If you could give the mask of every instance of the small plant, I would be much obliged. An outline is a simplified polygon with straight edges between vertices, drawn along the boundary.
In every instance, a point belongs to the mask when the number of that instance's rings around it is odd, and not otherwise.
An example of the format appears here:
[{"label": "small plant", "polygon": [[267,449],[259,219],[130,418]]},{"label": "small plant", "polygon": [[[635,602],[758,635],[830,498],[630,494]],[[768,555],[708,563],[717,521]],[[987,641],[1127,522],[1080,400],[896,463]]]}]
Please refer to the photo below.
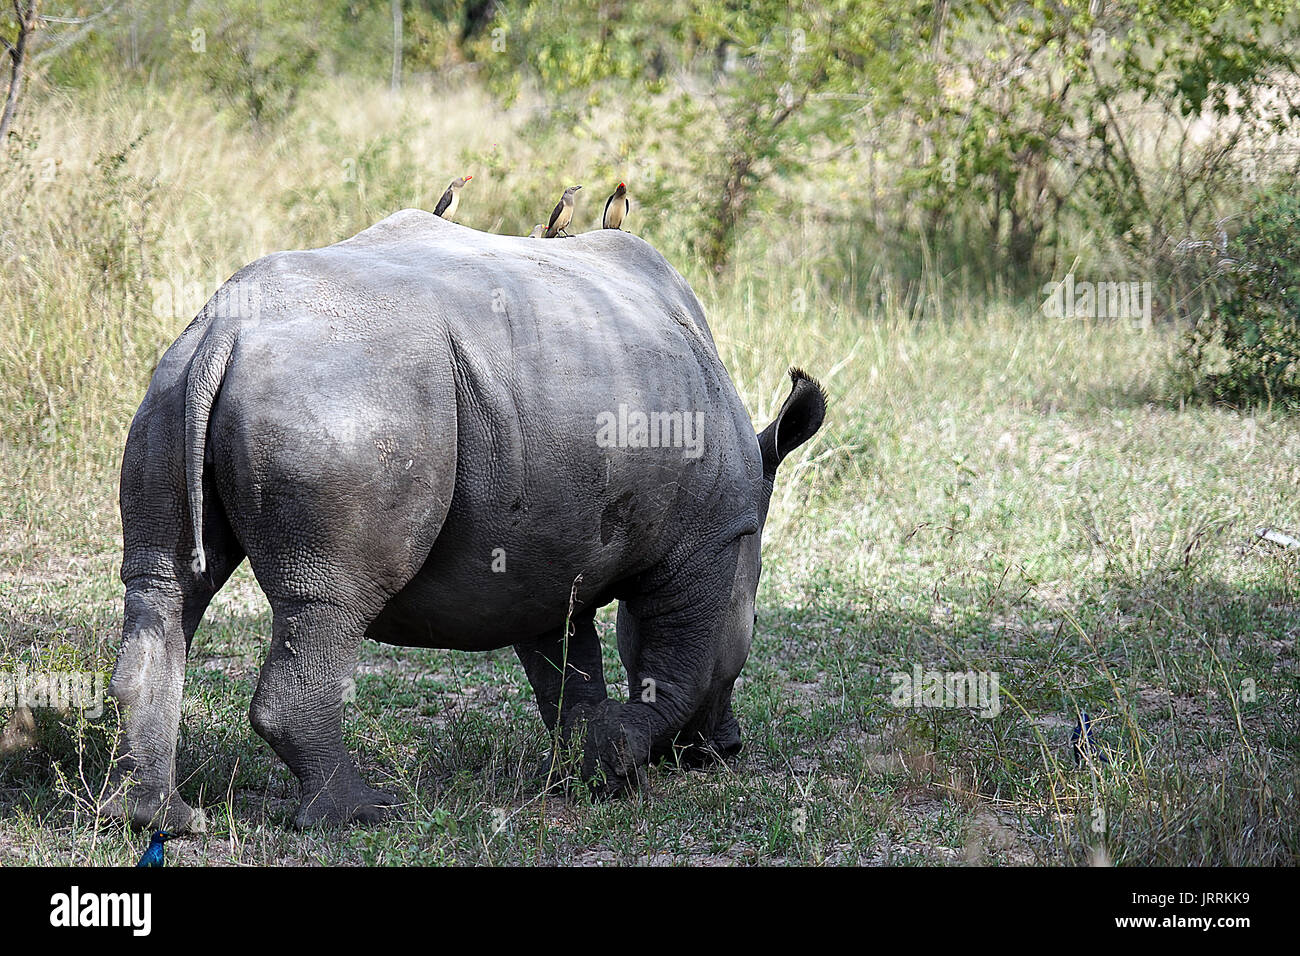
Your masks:
[{"label": "small plant", "polygon": [[1300,196],[1284,193],[1260,203],[1229,247],[1230,276],[1226,296],[1218,308],[1193,328],[1184,354],[1194,389],[1215,399],[1240,404],[1266,403],[1300,406]]}]

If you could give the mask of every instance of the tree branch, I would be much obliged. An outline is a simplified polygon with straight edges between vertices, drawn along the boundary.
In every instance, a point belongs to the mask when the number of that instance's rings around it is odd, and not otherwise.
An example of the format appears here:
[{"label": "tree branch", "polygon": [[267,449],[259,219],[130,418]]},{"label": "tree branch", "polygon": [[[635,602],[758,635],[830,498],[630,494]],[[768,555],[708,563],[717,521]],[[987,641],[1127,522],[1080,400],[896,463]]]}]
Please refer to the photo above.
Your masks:
[{"label": "tree branch", "polygon": [[81,29],[62,35],[55,45],[32,55],[31,61],[33,65],[38,65],[60,54],[83,40],[93,32],[95,22],[112,12],[121,0],[113,0],[98,12],[85,17],[73,18],[61,18],[42,15],[40,19],[44,22],[80,25]]}]

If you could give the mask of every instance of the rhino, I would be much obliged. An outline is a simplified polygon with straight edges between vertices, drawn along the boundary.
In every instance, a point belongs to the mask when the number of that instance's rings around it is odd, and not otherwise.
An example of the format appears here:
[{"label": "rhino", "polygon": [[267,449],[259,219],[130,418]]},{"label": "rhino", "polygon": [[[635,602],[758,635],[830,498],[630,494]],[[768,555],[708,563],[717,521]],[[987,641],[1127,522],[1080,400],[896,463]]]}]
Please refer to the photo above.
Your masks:
[{"label": "rhino", "polygon": [[[757,435],[717,352],[700,303],[686,282],[649,243],[609,229],[547,242],[482,233],[418,210],[404,210],[333,246],[267,255],[231,276],[161,358],[126,438],[120,485],[125,596],[122,640],[109,688],[123,715],[104,810],[133,824],[181,832],[202,820],[176,791],[175,758],[187,653],[208,603],[246,557],[272,611],[271,641],[250,707],[250,723],[298,778],[301,798],[294,825],[377,821],[392,813],[395,797],[367,785],[342,741],[342,717],[362,638],[402,646],[482,651],[514,646],[548,730],[571,742],[584,780],[604,794],[635,786],[646,765],[674,752],[699,765],[735,753],[741,745],[731,692],[751,647],[763,530],[778,464],[817,432],[825,417],[826,395],[814,379],[791,368],[792,388],[775,421]],[[627,701],[608,697],[594,615],[617,600],[617,645],[627,678]]]}]

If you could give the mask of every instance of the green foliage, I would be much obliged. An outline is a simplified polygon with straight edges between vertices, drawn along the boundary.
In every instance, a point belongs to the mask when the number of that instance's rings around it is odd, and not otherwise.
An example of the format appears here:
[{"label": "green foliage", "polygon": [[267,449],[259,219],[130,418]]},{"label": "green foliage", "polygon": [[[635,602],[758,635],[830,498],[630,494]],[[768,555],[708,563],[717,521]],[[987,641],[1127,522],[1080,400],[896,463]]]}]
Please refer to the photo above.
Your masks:
[{"label": "green foliage", "polygon": [[124,73],[202,86],[262,129],[279,123],[324,74],[347,74],[386,87],[395,66],[412,75],[479,76],[504,106],[527,105],[534,117],[524,131],[532,143],[554,141],[562,158],[583,140],[598,147],[584,162],[582,181],[629,180],[644,235],[718,272],[757,223],[772,233],[810,219],[842,225],[856,239],[846,255],[882,263],[902,246],[1026,290],[1078,263],[1130,270],[1157,281],[1164,294],[1156,312],[1190,314],[1206,305],[1200,276],[1183,273],[1174,252],[1184,237],[1206,234],[1252,186],[1250,165],[1300,114],[1281,87],[1295,71],[1300,12],[1290,0],[1038,0],[956,4],[931,0],[670,0],[653,6],[579,0],[402,0],[401,58],[394,56],[393,0],[174,2],[143,0],[109,17],[42,68],[51,82],[83,88]]},{"label": "green foliage", "polygon": [[[458,59],[456,51],[458,35],[456,26],[444,15],[430,11],[427,4],[404,4],[402,28],[402,65],[404,73],[432,73],[455,65]],[[390,21],[388,31],[392,29]]]},{"label": "green foliage", "polygon": [[1106,225],[1102,251],[1151,274],[1173,271],[1169,253],[1179,236],[1202,229],[1222,215],[1224,199],[1242,193],[1245,176],[1234,160],[1300,115],[1299,108],[1272,94],[1294,66],[1297,14],[1280,0],[1262,0],[1244,9],[1229,0],[1201,3],[1124,0],[1099,6],[1090,0],[997,0],[984,4],[936,4],[929,0],[815,0],[737,4],[716,0],[666,4],[653,14],[623,6],[519,0],[502,5],[493,30],[471,48],[500,92],[512,97],[531,82],[545,95],[555,128],[582,127],[602,105],[616,103],[625,137],[608,147],[631,165],[654,167],[654,181],[636,183],[642,199],[669,200],[690,247],[715,272],[723,266],[754,213],[828,157],[846,152],[860,158],[876,127],[892,120],[889,151],[898,166],[894,234],[920,227],[932,248],[958,233],[967,244],[996,250],[995,267],[1038,282],[1045,268],[1079,254],[1062,243],[1083,222]]},{"label": "green foliage", "polygon": [[[740,7],[724,2],[698,4],[694,24],[705,45],[725,52],[723,64],[707,106],[716,114],[718,136],[705,140],[691,158],[703,169],[702,195],[696,211],[696,247],[709,269],[721,269],[749,213],[773,179],[791,180],[802,176],[819,148],[842,146],[852,140],[851,118],[862,110],[864,102],[877,103],[887,78],[907,73],[913,58],[895,59],[889,45],[897,25],[881,3],[833,0],[792,5],[781,2],[750,4]],[[675,130],[683,138],[696,122],[691,109],[682,108]]]},{"label": "green foliage", "polygon": [[581,0],[516,0],[498,5],[492,24],[467,46],[468,52],[483,66],[490,83],[508,99],[522,89],[525,79],[531,79],[549,99],[552,109],[571,117],[603,100],[615,87],[609,81],[621,81],[625,86],[642,86],[649,91],[656,90],[670,61],[679,61],[693,46],[686,24],[691,4],[678,0],[642,7],[585,3]]},{"label": "green foliage", "polygon": [[687,246],[714,272],[721,270],[751,214],[771,197],[774,182],[798,178],[815,160],[819,150],[847,145],[868,105],[888,100],[890,91],[913,74],[916,61],[897,40],[908,28],[882,0],[767,0],[740,5],[719,0],[661,5],[649,16],[642,9],[615,5],[594,8],[574,0],[558,3],[520,2],[504,6],[492,34],[474,48],[499,90],[513,96],[530,78],[548,98],[548,114],[554,126],[583,126],[597,107],[608,104],[621,115],[618,139],[606,143],[618,159],[640,173],[632,189],[644,205],[663,203],[671,207],[673,231],[688,236]]},{"label": "green foliage", "polygon": [[189,36],[190,49],[195,53],[198,71],[210,91],[233,106],[242,109],[257,129],[272,125],[289,115],[301,90],[316,80],[316,67],[323,51],[320,6],[300,0],[286,0],[270,5],[253,0],[240,0],[202,9],[196,14]]},{"label": "green foliage", "polygon": [[1287,191],[1258,206],[1229,247],[1230,288],[1224,302],[1210,317],[1195,325],[1185,354],[1198,390],[1217,399],[1240,404],[1275,403],[1300,406],[1300,197]]},{"label": "green foliage", "polygon": [[[931,229],[966,215],[980,219],[1008,265],[1022,270],[1040,266],[1044,250],[1070,259],[1076,251],[1060,248],[1065,217],[1105,225],[1127,258],[1148,269],[1160,268],[1171,237],[1203,227],[1219,215],[1217,198],[1241,192],[1241,170],[1233,161],[1258,137],[1284,130],[1300,113],[1300,107],[1272,95],[1295,66],[1296,11],[1286,2],[1122,0],[1101,5],[1089,0],[996,0],[986,4],[956,6],[935,44],[942,79],[938,92],[921,85],[908,94],[908,110],[923,119],[928,158],[922,169],[920,200],[931,212]],[[1207,138],[1201,118],[1223,122],[1230,132]]]}]

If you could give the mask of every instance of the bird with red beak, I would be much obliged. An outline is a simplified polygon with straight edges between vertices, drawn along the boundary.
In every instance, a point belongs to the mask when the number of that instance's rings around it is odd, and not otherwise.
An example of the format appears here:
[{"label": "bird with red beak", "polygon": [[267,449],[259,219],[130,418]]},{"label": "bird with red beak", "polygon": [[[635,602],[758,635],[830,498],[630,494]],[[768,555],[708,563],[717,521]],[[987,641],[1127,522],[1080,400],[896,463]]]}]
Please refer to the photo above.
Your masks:
[{"label": "bird with red beak", "polygon": [[551,214],[543,238],[553,238],[561,234],[568,237],[567,227],[572,221],[574,209],[574,198],[577,191],[581,189],[582,185],[576,185],[567,188]]},{"label": "bird with red beak", "polygon": [[621,182],[612,195],[607,199],[602,219],[602,228],[611,229],[621,229],[623,221],[630,210],[630,202],[627,197],[627,188],[625,183]]},{"label": "bird with red beak", "polygon": [[434,214],[451,221],[458,208],[460,191],[466,183],[472,179],[472,174],[452,181],[440,198],[434,210]]}]

